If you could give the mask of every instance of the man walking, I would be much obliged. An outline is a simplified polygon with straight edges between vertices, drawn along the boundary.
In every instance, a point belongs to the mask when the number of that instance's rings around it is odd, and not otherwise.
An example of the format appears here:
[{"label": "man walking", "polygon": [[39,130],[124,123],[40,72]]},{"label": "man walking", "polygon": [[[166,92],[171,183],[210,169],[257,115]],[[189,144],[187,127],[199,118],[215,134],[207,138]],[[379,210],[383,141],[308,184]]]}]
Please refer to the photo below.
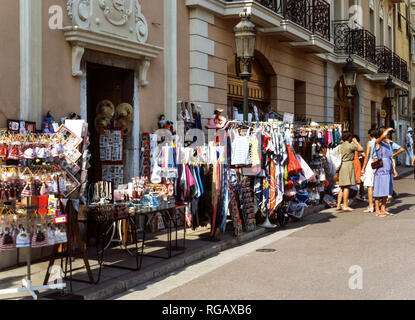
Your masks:
[{"label": "man walking", "polygon": [[406,159],[405,164],[407,167],[411,166],[414,155],[413,142],[414,144],[413,137],[413,129],[410,127],[409,126],[407,134],[405,138],[405,143]]}]

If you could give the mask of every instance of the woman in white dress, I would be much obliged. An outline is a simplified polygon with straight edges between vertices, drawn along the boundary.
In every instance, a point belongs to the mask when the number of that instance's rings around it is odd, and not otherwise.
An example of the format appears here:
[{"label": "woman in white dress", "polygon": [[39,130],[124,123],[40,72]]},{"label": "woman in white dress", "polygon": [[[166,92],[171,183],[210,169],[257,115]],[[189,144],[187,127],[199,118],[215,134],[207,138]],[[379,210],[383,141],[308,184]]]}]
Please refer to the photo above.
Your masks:
[{"label": "woman in white dress", "polygon": [[367,144],[366,154],[364,162],[362,169],[362,174],[364,182],[364,186],[367,187],[369,204],[367,209],[363,212],[371,213],[375,212],[374,211],[373,194],[374,181],[375,171],[371,165],[373,160],[376,156],[376,148],[375,144],[378,137],[378,129],[370,129],[368,133],[370,139]]}]

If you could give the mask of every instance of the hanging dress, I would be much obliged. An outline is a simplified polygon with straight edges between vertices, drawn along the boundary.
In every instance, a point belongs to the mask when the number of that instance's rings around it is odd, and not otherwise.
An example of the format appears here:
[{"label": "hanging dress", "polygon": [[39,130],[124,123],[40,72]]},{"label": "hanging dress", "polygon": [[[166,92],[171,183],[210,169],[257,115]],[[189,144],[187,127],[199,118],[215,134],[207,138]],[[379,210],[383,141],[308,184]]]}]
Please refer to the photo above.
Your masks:
[{"label": "hanging dress", "polygon": [[270,163],[270,172],[269,176],[270,184],[270,193],[269,202],[270,212],[273,213],[277,206],[277,196],[278,192],[276,184],[276,168],[275,164],[273,160],[271,160]]},{"label": "hanging dress", "polygon": [[357,146],[346,141],[340,146],[340,151],[342,158],[342,162],[340,167],[339,176],[339,187],[346,187],[356,185],[356,177],[353,160],[354,159],[355,151],[357,151]]}]

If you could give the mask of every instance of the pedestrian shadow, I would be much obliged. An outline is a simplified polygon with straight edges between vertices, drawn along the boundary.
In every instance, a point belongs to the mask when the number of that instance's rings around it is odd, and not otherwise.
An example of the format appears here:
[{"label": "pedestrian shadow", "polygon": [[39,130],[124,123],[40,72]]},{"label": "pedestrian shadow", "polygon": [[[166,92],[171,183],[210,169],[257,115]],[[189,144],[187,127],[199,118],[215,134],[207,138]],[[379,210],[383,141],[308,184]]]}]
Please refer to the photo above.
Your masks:
[{"label": "pedestrian shadow", "polygon": [[403,212],[404,211],[410,210],[411,208],[415,206],[415,204],[406,204],[396,207],[390,209],[389,212],[395,215],[396,215]]},{"label": "pedestrian shadow", "polygon": [[415,194],[403,193],[399,193],[396,198],[397,199],[405,198],[410,197],[415,197]]},{"label": "pedestrian shadow", "polygon": [[[333,212],[326,212],[322,211],[322,212],[315,213],[307,216],[303,219],[298,220],[298,219],[291,217],[290,222],[290,223],[284,226],[280,227],[279,226],[279,230],[285,230],[296,229],[309,225],[327,223],[332,221],[330,220],[337,218],[336,216],[331,213]],[[310,219],[311,217],[315,217],[315,215],[319,215],[320,217],[324,215],[324,217],[317,219],[319,220]]]}]

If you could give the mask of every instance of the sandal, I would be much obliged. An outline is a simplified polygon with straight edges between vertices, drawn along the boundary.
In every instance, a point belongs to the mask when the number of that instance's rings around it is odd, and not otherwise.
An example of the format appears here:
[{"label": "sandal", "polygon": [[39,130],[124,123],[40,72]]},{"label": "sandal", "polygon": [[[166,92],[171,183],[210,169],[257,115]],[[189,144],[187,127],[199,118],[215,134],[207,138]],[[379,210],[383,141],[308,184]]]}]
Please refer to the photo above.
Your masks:
[{"label": "sandal", "polygon": [[351,212],[355,211],[351,208],[348,207],[346,208],[341,209],[346,212]]},{"label": "sandal", "polygon": [[366,213],[374,213],[374,208],[373,207],[369,208],[369,207],[363,211]]},{"label": "sandal", "polygon": [[393,216],[395,215],[389,212],[385,212],[384,214],[388,216]]},{"label": "sandal", "polygon": [[376,213],[375,216],[378,217],[386,217],[386,215],[381,213]]}]

